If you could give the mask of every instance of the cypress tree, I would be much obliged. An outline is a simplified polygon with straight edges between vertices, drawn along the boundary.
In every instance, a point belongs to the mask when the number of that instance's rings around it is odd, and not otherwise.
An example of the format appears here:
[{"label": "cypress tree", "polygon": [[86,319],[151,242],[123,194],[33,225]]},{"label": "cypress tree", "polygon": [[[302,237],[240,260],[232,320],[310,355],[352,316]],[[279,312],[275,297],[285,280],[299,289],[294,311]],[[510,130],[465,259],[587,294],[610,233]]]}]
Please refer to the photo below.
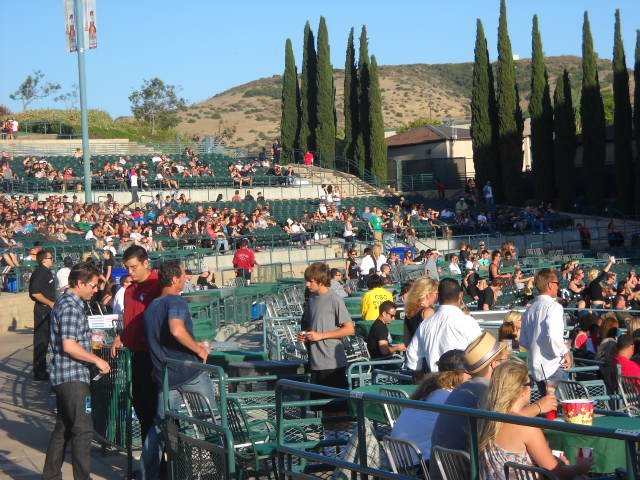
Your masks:
[{"label": "cypress tree", "polygon": [[354,28],[352,27],[349,35],[346,54],[345,66],[344,89],[344,126],[345,124],[344,156],[350,159],[354,159],[354,153],[356,140],[359,128],[359,113],[358,90],[358,74],[355,62],[354,33]]},{"label": "cypress tree", "polygon": [[287,38],[285,48],[285,68],[283,76],[282,101],[281,130],[281,141],[285,152],[291,151],[297,146],[299,131],[299,90],[296,65],[291,40]]},{"label": "cypress tree", "polygon": [[317,65],[314,36],[308,20],[305,25],[304,34],[303,61],[301,80],[301,111],[299,147],[303,156],[306,150],[315,151],[316,147],[315,134],[317,122],[317,89],[316,85]]},{"label": "cypress tree", "polygon": [[372,160],[372,172],[374,176],[382,185],[386,185],[388,177],[387,154],[386,140],[384,134],[384,120],[382,108],[382,100],[379,82],[379,76],[377,63],[375,55],[371,57],[370,72],[369,100],[370,126],[370,149]]},{"label": "cypress tree", "polygon": [[499,155],[506,201],[511,204],[518,204],[522,198],[521,176],[522,172],[522,130],[523,126],[522,115],[519,105],[519,98],[515,74],[515,67],[507,25],[506,6],[505,0],[501,0],[498,37],[497,103],[499,150]]},{"label": "cypress tree", "polygon": [[529,107],[531,119],[532,165],[535,194],[536,198],[547,202],[553,200],[555,193],[554,185],[553,132],[553,109],[551,103],[547,70],[544,63],[544,56],[537,14],[533,18],[532,41],[532,51],[531,92]]},{"label": "cypress tree", "polygon": [[557,197],[556,203],[559,209],[568,210],[575,198],[575,165],[576,143],[576,130],[575,113],[573,105],[570,78],[568,72],[565,68],[563,74],[558,77],[554,94],[554,127],[555,135],[554,146],[556,191]]},{"label": "cypress tree", "polygon": [[593,206],[598,210],[602,207],[604,200],[605,173],[604,166],[606,151],[606,129],[604,109],[598,78],[597,57],[593,47],[593,40],[591,35],[588,15],[586,11],[584,15],[582,52],[582,67],[583,73],[580,108],[582,128],[583,150],[583,166],[585,182],[587,190],[585,197],[590,199]]},{"label": "cypress tree", "polygon": [[634,78],[634,127],[636,143],[635,174],[635,208],[636,212],[640,212],[640,30],[637,30],[636,46],[635,51]]},{"label": "cypress tree", "polygon": [[369,66],[368,43],[366,26],[362,26],[359,49],[358,76],[359,120],[359,127],[354,156],[358,163],[360,170],[360,175],[364,175],[365,169],[371,169],[371,159],[369,151],[370,142],[369,141],[370,134],[369,113]]},{"label": "cypress tree", "polygon": [[632,132],[632,115],[629,91],[629,78],[621,32],[620,12],[618,8],[615,14],[614,44],[612,64],[613,74],[614,114],[614,156],[615,160],[617,204],[624,211],[631,213],[634,209],[634,178],[631,174],[633,169]]},{"label": "cypress tree", "polygon": [[503,193],[496,139],[497,128],[496,105],[492,67],[490,61],[486,38],[481,20],[477,18],[477,27],[473,73],[471,101],[471,130],[474,166],[476,178],[479,187],[482,188],[489,179],[493,186],[494,195],[501,198]]},{"label": "cypress tree", "polygon": [[330,59],[330,51],[327,26],[325,18],[321,16],[319,25],[317,41],[318,42],[317,51],[317,117],[316,134],[315,134],[318,153],[323,164],[331,168],[335,167],[335,153],[336,135],[335,112],[335,103],[333,79],[333,70]]}]

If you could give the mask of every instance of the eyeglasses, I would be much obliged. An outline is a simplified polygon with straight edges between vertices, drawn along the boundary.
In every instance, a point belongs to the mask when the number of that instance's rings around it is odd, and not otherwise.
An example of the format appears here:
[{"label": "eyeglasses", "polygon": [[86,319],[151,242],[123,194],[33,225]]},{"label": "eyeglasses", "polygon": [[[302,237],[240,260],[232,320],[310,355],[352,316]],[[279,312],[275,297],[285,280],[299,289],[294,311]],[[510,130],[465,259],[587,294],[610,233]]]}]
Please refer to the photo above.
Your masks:
[{"label": "eyeglasses", "polygon": [[94,283],[90,282],[85,283],[93,288],[91,289],[97,289],[98,287],[98,285]]}]

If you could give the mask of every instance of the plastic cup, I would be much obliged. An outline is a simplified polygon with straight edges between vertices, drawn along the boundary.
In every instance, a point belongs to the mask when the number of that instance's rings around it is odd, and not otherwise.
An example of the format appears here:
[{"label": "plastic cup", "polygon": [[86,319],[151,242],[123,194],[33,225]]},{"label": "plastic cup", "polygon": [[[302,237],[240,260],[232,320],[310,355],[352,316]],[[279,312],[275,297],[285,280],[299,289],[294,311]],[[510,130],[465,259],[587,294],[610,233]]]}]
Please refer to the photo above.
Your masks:
[{"label": "plastic cup", "polygon": [[[557,409],[553,409],[545,414],[545,418],[548,420],[555,420],[557,417]],[[555,395],[555,386],[548,383],[547,388],[547,394],[550,395]]]},{"label": "plastic cup", "polygon": [[593,456],[593,449],[590,447],[580,447],[579,450],[578,454],[578,458],[592,458]]}]

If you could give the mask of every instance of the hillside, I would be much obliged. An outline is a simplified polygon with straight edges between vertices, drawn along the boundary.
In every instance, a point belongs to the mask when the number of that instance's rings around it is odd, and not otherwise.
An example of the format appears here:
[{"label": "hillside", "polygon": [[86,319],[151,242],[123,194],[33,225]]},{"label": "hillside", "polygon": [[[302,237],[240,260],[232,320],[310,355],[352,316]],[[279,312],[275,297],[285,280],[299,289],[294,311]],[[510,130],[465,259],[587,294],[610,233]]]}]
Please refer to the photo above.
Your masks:
[{"label": "hillside", "polygon": [[[469,106],[473,63],[453,64],[424,64],[380,66],[380,81],[383,98],[385,128],[393,129],[419,117],[429,117],[440,120],[470,118]],[[181,122],[178,129],[186,135],[226,134],[225,139],[230,146],[241,146],[253,149],[270,144],[271,140],[279,135],[281,76],[277,75],[270,78],[264,78],[235,87],[194,105],[181,115]],[[553,91],[556,79],[565,67],[569,70],[574,90],[574,102],[578,101],[581,79],[581,58],[573,56],[546,57],[546,62]],[[526,111],[530,88],[530,59],[517,60],[517,78],[522,108]],[[339,130],[343,122],[343,92],[344,70],[334,70],[338,124]],[[603,92],[611,92],[612,86],[611,60],[601,59],[599,63],[600,80]]]}]

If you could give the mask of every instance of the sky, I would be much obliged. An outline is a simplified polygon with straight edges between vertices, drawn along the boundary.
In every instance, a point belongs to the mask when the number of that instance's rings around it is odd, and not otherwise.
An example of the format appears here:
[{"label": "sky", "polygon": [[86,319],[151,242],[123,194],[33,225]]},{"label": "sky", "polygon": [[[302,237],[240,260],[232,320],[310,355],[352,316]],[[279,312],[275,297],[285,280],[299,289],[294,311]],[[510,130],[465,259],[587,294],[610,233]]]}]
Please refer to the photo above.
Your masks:
[{"label": "sky", "polygon": [[[302,64],[302,46],[304,25],[307,20],[316,34],[320,17],[325,16],[328,27],[333,68],[344,68],[346,43],[350,28],[355,26],[357,39],[362,25],[367,25],[370,54],[375,54],[379,65],[454,63],[472,61],[477,17],[482,20],[489,45],[492,62],[497,56],[496,48],[499,0],[412,1],[404,0],[382,1],[377,0],[265,1],[241,0],[223,2],[218,0],[97,0],[98,49],[86,53],[87,95],[89,108],[104,109],[114,117],[131,114],[128,96],[147,79],[157,77],[180,88],[180,95],[190,103],[200,102],[235,86],[260,78],[281,74],[284,68],[284,48],[286,39],[291,37],[299,72]],[[29,74],[41,69],[47,81],[59,83],[65,93],[78,83],[77,55],[65,51],[63,0],[1,0],[6,3],[0,24],[0,42],[5,48],[0,69],[0,102],[16,112],[22,111],[22,103],[8,99]],[[538,13],[545,55],[580,55],[583,15],[586,9],[589,13],[595,48],[601,58],[611,58],[615,8],[621,9],[623,36],[628,66],[632,68],[637,31],[640,27],[640,2],[636,0],[510,0],[507,5],[510,36],[514,53],[522,58],[531,57],[531,20]],[[45,99],[36,101],[28,108],[64,108],[64,104]]]}]

